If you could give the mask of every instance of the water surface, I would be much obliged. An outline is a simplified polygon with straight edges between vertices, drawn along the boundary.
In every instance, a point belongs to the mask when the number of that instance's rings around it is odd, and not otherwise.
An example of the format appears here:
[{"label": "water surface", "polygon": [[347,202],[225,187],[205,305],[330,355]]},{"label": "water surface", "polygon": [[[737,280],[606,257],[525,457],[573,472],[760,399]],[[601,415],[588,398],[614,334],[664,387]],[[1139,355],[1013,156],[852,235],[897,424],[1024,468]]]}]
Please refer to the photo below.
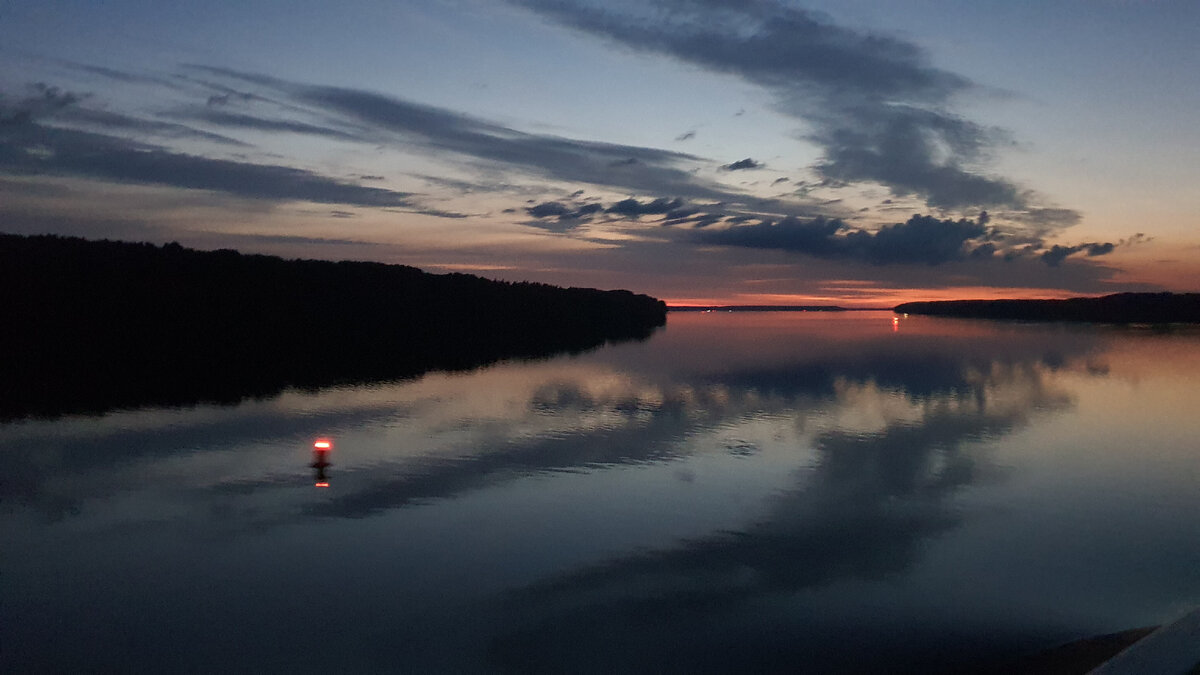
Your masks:
[{"label": "water surface", "polygon": [[[894,322],[890,313],[717,313],[671,315],[668,326],[648,340],[542,361],[502,363],[470,373],[432,374],[413,381],[285,394],[234,406],[120,411],[101,416],[21,421],[0,425],[0,537],[0,634],[6,671],[130,670],[473,671],[920,671],[985,662],[1091,635],[1168,621],[1200,603],[1200,332],[910,317]],[[316,476],[312,443],[323,436],[335,442],[322,477]]]}]

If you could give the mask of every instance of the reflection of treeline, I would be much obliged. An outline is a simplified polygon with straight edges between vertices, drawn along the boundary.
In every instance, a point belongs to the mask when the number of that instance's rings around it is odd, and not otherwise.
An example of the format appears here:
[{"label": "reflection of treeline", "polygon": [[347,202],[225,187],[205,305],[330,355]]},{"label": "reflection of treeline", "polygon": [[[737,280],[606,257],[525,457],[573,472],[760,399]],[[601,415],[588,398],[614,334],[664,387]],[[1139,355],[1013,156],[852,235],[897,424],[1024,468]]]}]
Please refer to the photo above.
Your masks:
[{"label": "reflection of treeline", "polygon": [[665,322],[665,303],[635,293],[493,281],[463,274],[433,275],[411,267],[361,262],[292,261],[225,250],[204,253],[172,244],[163,246],[57,237],[0,235],[0,306],[5,324],[0,340],[6,354],[0,369],[6,384],[0,388],[0,417],[107,409],[116,406],[238,400],[246,396],[271,394],[287,386],[314,386],[405,377],[434,369],[467,369],[499,359],[584,350],[611,340],[643,338]]},{"label": "reflection of treeline", "polygon": [[975,300],[903,303],[894,308],[894,312],[957,317],[1046,321],[1069,321],[1115,323],[1200,323],[1200,293],[1175,294],[1171,293],[1121,293],[1095,298],[1075,298],[1060,300]]}]

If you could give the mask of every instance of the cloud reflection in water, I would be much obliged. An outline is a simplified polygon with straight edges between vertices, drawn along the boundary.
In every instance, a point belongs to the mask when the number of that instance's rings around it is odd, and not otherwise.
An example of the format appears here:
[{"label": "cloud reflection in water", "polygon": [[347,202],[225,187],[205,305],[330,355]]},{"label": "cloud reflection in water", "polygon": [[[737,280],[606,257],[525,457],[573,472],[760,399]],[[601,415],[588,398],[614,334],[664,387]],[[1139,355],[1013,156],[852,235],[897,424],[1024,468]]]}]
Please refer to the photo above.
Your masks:
[{"label": "cloud reflection in water", "polygon": [[[74,529],[71,546],[116,546],[112,533],[146,538],[156,531],[211,543],[215,550],[296,550],[295,538],[340,541],[318,560],[340,578],[355,614],[376,614],[402,636],[371,642],[372,658],[426,665],[439,663],[446,649],[487,661],[486,669],[615,670],[628,666],[722,670],[812,663],[818,651],[833,665],[854,662],[844,649],[818,646],[849,626],[865,636],[890,634],[912,611],[869,608],[879,597],[861,591],[861,584],[896,584],[919,563],[928,544],[968,525],[957,496],[967,489],[1004,480],[1008,468],[991,458],[995,442],[1071,409],[1076,399],[1061,377],[1107,378],[1105,337],[1096,331],[1050,328],[1007,328],[971,322],[909,322],[893,334],[890,317],[674,317],[668,330],[649,341],[548,362],[503,364],[468,374],[434,375],[409,383],[284,396],[225,409],[210,407],[14,425],[0,429],[0,442],[17,480],[3,484],[7,509],[53,516]],[[312,490],[312,439],[323,433],[337,439],[336,476],[328,489]],[[885,659],[901,636],[952,628],[941,622],[897,632],[878,652]],[[255,578],[251,574],[228,589],[235,595],[256,584],[287,584],[288,577]],[[427,637],[445,626],[445,637],[401,648],[408,627]],[[447,603],[434,612],[412,601],[414,595]],[[292,564],[271,559],[272,576]]]}]

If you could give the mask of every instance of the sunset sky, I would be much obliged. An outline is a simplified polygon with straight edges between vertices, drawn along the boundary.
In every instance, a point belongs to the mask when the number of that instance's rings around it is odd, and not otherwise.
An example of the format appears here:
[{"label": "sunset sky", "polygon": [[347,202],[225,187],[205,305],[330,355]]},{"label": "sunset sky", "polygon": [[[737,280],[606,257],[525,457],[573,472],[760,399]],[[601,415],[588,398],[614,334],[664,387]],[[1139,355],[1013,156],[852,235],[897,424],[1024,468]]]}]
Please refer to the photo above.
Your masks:
[{"label": "sunset sky", "polygon": [[1200,4],[1192,0],[887,0],[608,0],[531,0],[178,2],[173,0],[0,2],[0,232],[65,234],[311,258],[372,260],[507,279],[636,290],[679,304],[830,304],[886,307],[905,300],[969,297],[1055,297],[1135,290],[1200,291]]}]

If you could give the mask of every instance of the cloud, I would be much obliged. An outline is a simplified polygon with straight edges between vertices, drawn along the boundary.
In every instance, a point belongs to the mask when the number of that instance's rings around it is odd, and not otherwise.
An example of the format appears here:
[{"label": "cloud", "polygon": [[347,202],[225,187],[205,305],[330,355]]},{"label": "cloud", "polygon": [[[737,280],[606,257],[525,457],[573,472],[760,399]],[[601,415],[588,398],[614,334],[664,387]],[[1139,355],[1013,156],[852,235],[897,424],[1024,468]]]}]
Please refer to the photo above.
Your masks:
[{"label": "cloud", "polygon": [[641,202],[633,198],[619,201],[608,207],[607,212],[629,217],[637,217],[643,215],[668,214],[679,210],[684,205],[682,200],[678,198],[670,199],[660,197],[651,201]]},{"label": "cloud", "polygon": [[1093,242],[1070,246],[1055,245],[1040,254],[1040,258],[1050,266],[1057,266],[1069,256],[1083,251],[1089,258],[1109,254],[1115,249],[1115,243],[1099,243]]},{"label": "cloud", "polygon": [[463,219],[470,218],[472,214],[469,214],[427,207],[400,210],[396,209],[388,209],[386,210],[408,213],[412,213],[434,217],[458,220]]},{"label": "cloud", "polygon": [[227,127],[259,131],[295,133],[320,136],[342,140],[365,142],[372,140],[338,129],[291,120],[270,119],[242,113],[232,113],[209,105],[203,108],[178,111],[168,114],[172,117]]},{"label": "cloud", "polygon": [[183,88],[180,84],[168,78],[129,72],[101,66],[86,64],[65,60],[55,60],[69,68],[100,76],[112,80],[127,84],[135,84],[148,85],[178,90]]},{"label": "cloud", "polygon": [[64,91],[56,87],[40,82],[29,84],[31,95],[23,98],[12,105],[0,109],[0,126],[25,124],[37,118],[42,118],[78,103],[84,96]]},{"label": "cloud", "polygon": [[557,232],[563,232],[573,229],[579,225],[591,221],[602,212],[603,208],[599,203],[581,203],[577,202],[567,203],[560,201],[547,201],[525,208],[526,212],[537,220],[526,224]]},{"label": "cloud", "polygon": [[[322,127],[348,130],[382,144],[402,144],[405,151],[423,153],[443,159],[452,154],[481,161],[479,168],[486,171],[499,167],[509,176],[529,174],[564,182],[619,189],[634,195],[671,195],[662,199],[698,202],[707,205],[694,210],[699,225],[715,223],[726,217],[810,216],[819,211],[808,200],[763,198],[700,177],[695,170],[711,161],[694,155],[655,148],[583,140],[525,132],[487,120],[370,91],[303,84],[258,74],[194,65],[188,69],[250,85],[264,93],[244,94],[328,120]],[[420,178],[464,193],[508,191],[544,196],[549,188],[493,181],[484,184],[424,175]],[[579,213],[577,223],[596,217],[595,213]],[[545,227],[547,218],[534,216],[538,219],[528,224]],[[611,216],[621,217],[620,206]],[[675,213],[672,219],[691,214]],[[263,121],[274,119],[258,115]]]},{"label": "cloud", "polygon": [[[689,225],[699,228],[720,222],[734,224],[756,219],[758,216],[745,214],[737,207],[732,208],[722,203],[699,205],[690,203],[678,197],[659,197],[642,201],[632,197],[605,205],[595,202],[583,202],[570,199],[541,202],[525,208],[526,213],[538,219],[557,218],[560,223],[570,223],[575,225],[596,220],[603,216],[605,221],[640,221],[645,216],[662,215],[662,219],[656,222],[662,225]],[[545,229],[545,223],[528,223]],[[563,227],[554,227],[559,231],[564,231]]]},{"label": "cloud", "polygon": [[[673,668],[722,671],[744,669],[749,655],[768,651],[771,660],[755,664],[753,670],[778,671],[782,652],[820,672],[885,670],[896,663],[880,639],[863,638],[877,648],[869,654],[847,654],[819,643],[845,637],[845,618],[825,616],[819,608],[803,618],[804,630],[764,631],[763,609],[806,593],[845,589],[848,581],[887,580],[921,565],[926,543],[959,527],[965,514],[953,502],[960,490],[1004,478],[1002,472],[981,449],[980,442],[1017,433],[1035,417],[1065,413],[1074,403],[1047,378],[1046,354],[1056,353],[1059,366],[1082,372],[1090,345],[1059,341],[1047,346],[1044,334],[1035,340],[960,340],[949,350],[944,338],[924,336],[901,345],[878,342],[870,346],[880,353],[865,368],[857,354],[825,354],[789,368],[789,387],[766,395],[758,373],[733,370],[734,382],[726,390],[729,409],[705,405],[713,429],[739,412],[735,403],[752,391],[761,402],[779,402],[775,413],[790,421],[835,408],[848,391],[847,382],[878,383],[877,397],[900,397],[918,411],[916,418],[890,419],[876,430],[830,428],[812,433],[813,456],[792,486],[777,490],[765,509],[734,531],[719,531],[613,557],[532,584],[507,596],[503,616],[519,618],[492,643],[514,669],[570,670],[580,664],[616,671],[631,658],[641,663],[667,652]],[[903,634],[904,650],[919,640],[941,653],[945,651],[945,626]],[[985,392],[1020,393],[1000,400]],[[704,381],[692,381],[695,391],[705,391]],[[648,629],[657,637],[653,644],[643,639]],[[571,650],[554,651],[553,646],[566,644]],[[749,634],[763,641],[747,643]],[[684,419],[706,419],[702,413]]]},{"label": "cloud", "polygon": [[[102,134],[47,126],[27,119],[0,124],[0,171],[13,174],[74,176],[111,181],[216,191],[240,197],[279,201],[299,201],[366,206],[409,206],[409,194],[380,188],[365,187],[343,182],[305,170],[284,166],[233,161],[172,152],[156,146]],[[6,111],[0,111],[4,119],[13,119]]]},{"label": "cloud", "polygon": [[89,99],[88,95],[71,92],[40,82],[28,85],[31,94],[11,105],[0,107],[0,125],[22,124],[34,121],[49,122],[60,126],[79,127],[175,138],[192,138],[228,145],[243,146],[247,144],[228,137],[192,128],[185,125],[148,120],[106,110],[87,107],[82,104]]},{"label": "cloud", "polygon": [[746,158],[735,162],[721,166],[720,169],[727,171],[743,170],[748,169],[756,169],[761,168],[765,165],[750,158]]},{"label": "cloud", "polygon": [[908,221],[885,226],[875,231],[851,228],[842,220],[821,218],[805,219],[790,217],[774,222],[769,221],[717,230],[709,230],[697,235],[698,240],[706,243],[756,248],[780,249],[828,259],[853,260],[879,265],[902,263],[921,263],[933,265],[966,258],[968,242],[983,237],[987,230],[979,222],[967,220],[944,220],[929,216],[914,215]]},{"label": "cloud", "polygon": [[571,209],[560,202],[545,202],[528,208],[527,211],[530,215],[536,218],[557,217],[562,217],[568,215]]},{"label": "cloud", "polygon": [[[1083,253],[1092,258],[1111,253],[1116,247],[1135,244],[1145,240],[1136,236],[1116,243],[1088,242],[1072,246],[1048,245],[1041,236],[1014,234],[989,226],[993,217],[985,210],[972,219],[944,219],[929,215],[913,214],[908,220],[870,229],[840,219],[821,215],[774,218],[750,214],[735,205],[690,203],[674,196],[643,200],[629,198],[606,205],[565,199],[537,203],[523,210],[538,221],[527,223],[544,229],[564,232],[603,216],[608,220],[640,221],[644,216],[663,215],[657,223],[663,226],[691,226],[694,231],[680,238],[669,234],[666,238],[694,244],[783,251],[832,261],[862,263],[873,266],[904,265],[936,266],[956,262],[977,264],[995,259],[1011,263],[1020,260],[1039,260],[1054,268],[1072,254]],[[1023,266],[1018,272],[1027,276],[1032,272]],[[725,226],[719,229],[709,227],[719,223]],[[1010,273],[1018,273],[1016,267],[1009,267]],[[966,269],[955,273],[971,275]],[[990,283],[1004,283],[995,278]]]},{"label": "cloud", "polygon": [[365,123],[402,134],[420,137],[434,148],[517,166],[553,179],[660,192],[677,191],[697,196],[715,196],[721,193],[715,188],[700,185],[691,174],[675,167],[682,162],[699,160],[694,156],[664,150],[526,133],[453,112],[367,92],[327,87],[310,87],[299,92],[302,99],[331,108]]},{"label": "cloud", "polygon": [[510,0],[552,20],[638,51],[660,54],[759,85],[774,94],[777,109],[804,122],[809,140],[817,144],[825,154],[814,168],[824,179],[833,183],[880,182],[897,195],[918,195],[931,207],[958,209],[973,207],[1028,208],[1031,195],[1006,178],[981,174],[971,168],[987,158],[989,151],[1008,140],[1003,132],[959,117],[948,110],[954,97],[979,89],[963,76],[932,66],[922,48],[901,38],[838,26],[813,12],[776,0],[752,0],[736,3],[707,0],[667,0],[600,4],[577,0]]},{"label": "cloud", "polygon": [[72,126],[158,136],[170,138],[186,138],[202,140],[233,146],[248,147],[248,144],[226,136],[201,130],[185,125],[138,118],[108,111],[76,107],[62,111],[52,117],[57,122],[66,122]]},{"label": "cloud", "polygon": [[719,200],[738,195],[719,185],[703,181],[683,166],[703,162],[702,158],[689,154],[647,147],[583,140],[526,132],[461,113],[364,90],[337,87],[306,85],[261,75],[192,65],[193,69],[266,87],[282,93],[294,101],[341,117],[348,123],[378,132],[398,135],[404,142],[423,148],[430,153],[452,153],[497,163],[555,180],[613,187],[641,193],[674,194],[686,197]]},{"label": "cloud", "polygon": [[593,203],[568,206],[560,202],[551,201],[542,203],[528,208],[527,213],[536,218],[557,217],[561,220],[586,218],[602,211],[601,205]]},{"label": "cloud", "polygon": [[675,140],[680,142],[690,140],[696,136],[696,130],[690,130],[683,133],[676,137]]},{"label": "cloud", "polygon": [[[895,196],[922,196],[928,206],[938,208],[958,209],[975,206],[1024,207],[1027,198],[1016,185],[1009,181],[964,170],[957,162],[977,158],[989,132],[972,123],[943,113],[890,104],[886,109],[854,112],[838,121],[837,126],[819,129],[809,136],[825,148],[825,155],[815,168],[825,179],[834,183],[873,181],[888,186]],[[939,160],[938,154],[947,154],[949,159]],[[855,126],[847,126],[847,122],[856,122]]]}]

